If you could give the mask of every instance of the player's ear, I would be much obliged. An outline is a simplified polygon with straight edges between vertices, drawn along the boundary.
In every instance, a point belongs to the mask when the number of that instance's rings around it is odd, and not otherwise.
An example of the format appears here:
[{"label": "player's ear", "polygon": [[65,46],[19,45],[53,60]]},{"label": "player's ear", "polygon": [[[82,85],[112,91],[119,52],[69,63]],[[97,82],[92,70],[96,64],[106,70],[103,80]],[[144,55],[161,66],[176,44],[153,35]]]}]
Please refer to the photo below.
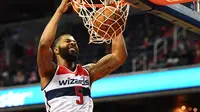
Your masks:
[{"label": "player's ear", "polygon": [[59,49],[56,47],[52,48],[54,49],[54,53],[57,54],[59,54]]}]

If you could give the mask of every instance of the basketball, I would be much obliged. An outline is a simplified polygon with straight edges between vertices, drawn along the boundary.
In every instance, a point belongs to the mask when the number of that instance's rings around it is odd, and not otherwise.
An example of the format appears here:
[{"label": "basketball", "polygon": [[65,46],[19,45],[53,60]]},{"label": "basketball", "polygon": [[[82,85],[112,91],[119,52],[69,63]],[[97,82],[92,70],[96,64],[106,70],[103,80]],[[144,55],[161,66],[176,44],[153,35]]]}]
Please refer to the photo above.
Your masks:
[{"label": "basketball", "polygon": [[95,14],[94,13],[93,24],[93,29],[95,32],[96,33],[100,36],[105,38],[108,39],[112,38],[118,35],[122,32],[124,28],[124,24],[125,18],[122,17],[122,12],[121,12],[114,7],[110,6],[106,6],[108,7],[103,7],[97,10]]}]

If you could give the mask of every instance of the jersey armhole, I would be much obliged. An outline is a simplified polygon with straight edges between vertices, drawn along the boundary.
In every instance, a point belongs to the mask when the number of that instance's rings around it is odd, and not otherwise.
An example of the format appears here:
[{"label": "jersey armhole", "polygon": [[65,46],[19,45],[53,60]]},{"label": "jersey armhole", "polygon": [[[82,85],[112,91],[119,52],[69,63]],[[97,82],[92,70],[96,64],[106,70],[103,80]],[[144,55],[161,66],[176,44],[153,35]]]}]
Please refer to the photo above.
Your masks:
[{"label": "jersey armhole", "polygon": [[57,72],[59,68],[58,64],[57,66],[56,64],[56,68],[53,73],[53,74],[50,79],[50,80],[44,88],[41,88],[42,91],[47,87],[54,77]]},{"label": "jersey armhole", "polygon": [[83,67],[85,69],[89,76],[90,76],[90,74],[88,70],[88,68],[85,64]]},{"label": "jersey armhole", "polygon": [[91,81],[91,76],[89,70],[88,72],[88,68],[87,65],[83,65],[85,66],[82,66],[88,74],[90,78],[90,88],[92,84]]}]

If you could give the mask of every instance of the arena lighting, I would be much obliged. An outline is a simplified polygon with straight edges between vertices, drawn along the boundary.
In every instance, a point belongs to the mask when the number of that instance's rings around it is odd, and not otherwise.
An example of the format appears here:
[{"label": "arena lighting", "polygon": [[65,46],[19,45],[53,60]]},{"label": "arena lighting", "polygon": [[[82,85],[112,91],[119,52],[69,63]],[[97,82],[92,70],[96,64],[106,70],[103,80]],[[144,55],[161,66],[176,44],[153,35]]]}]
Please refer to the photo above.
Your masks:
[{"label": "arena lighting", "polygon": [[175,70],[164,71],[149,73],[140,74],[132,75],[126,75],[114,77],[109,77],[102,79],[99,80],[93,83],[92,88],[92,92],[91,96],[94,98],[111,96],[120,95],[133,94],[151,92],[166,90],[180,89],[194,87],[200,87],[200,67],[194,67],[196,68],[191,68]]},{"label": "arena lighting", "polygon": [[184,106],[181,106],[182,111],[183,110],[186,110],[186,106],[182,105]]},{"label": "arena lighting", "polygon": [[[92,91],[91,95],[94,99],[97,98],[113,96],[120,95],[134,94],[143,93],[153,92],[165,90],[170,90],[184,88],[196,87],[200,87],[200,67],[195,67],[197,68],[191,68],[176,70],[165,71],[155,72],[140,74],[130,74],[116,75],[109,77],[104,78],[97,81],[92,84],[92,86],[91,91]],[[0,108],[12,107],[17,106],[31,105],[36,104],[40,104],[44,103],[44,98],[41,90],[41,86],[38,84],[34,84],[36,85],[32,85],[17,87],[13,88],[15,87],[0,90]]]},{"label": "arena lighting", "polygon": [[193,108],[193,111],[196,112],[199,110],[197,108]]}]

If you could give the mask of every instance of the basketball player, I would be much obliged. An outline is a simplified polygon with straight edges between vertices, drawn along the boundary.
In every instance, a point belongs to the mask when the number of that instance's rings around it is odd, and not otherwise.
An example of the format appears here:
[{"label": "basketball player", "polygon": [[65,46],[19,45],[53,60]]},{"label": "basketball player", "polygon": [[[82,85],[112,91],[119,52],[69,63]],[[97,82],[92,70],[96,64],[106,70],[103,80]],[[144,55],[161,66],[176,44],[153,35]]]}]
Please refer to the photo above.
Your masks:
[{"label": "basketball player", "polygon": [[122,34],[116,38],[112,40],[112,53],[105,56],[96,63],[92,63],[84,66],[84,67],[78,64],[76,66],[74,62],[77,60],[79,53],[79,49],[77,45],[76,41],[72,36],[68,34],[62,35],[57,39],[55,40],[54,45],[53,51],[56,56],[57,60],[57,64],[52,62],[53,58],[53,54],[51,46],[55,38],[56,33],[58,24],[61,18],[63,13],[68,9],[68,0],[62,0],[62,2],[46,27],[41,37],[38,48],[38,53],[37,57],[38,69],[41,80],[42,89],[44,93],[45,99],[45,103],[47,112],[93,112],[93,102],[90,96],[90,85],[95,81],[107,75],[119,67],[126,60],[127,56],[127,52]]}]

